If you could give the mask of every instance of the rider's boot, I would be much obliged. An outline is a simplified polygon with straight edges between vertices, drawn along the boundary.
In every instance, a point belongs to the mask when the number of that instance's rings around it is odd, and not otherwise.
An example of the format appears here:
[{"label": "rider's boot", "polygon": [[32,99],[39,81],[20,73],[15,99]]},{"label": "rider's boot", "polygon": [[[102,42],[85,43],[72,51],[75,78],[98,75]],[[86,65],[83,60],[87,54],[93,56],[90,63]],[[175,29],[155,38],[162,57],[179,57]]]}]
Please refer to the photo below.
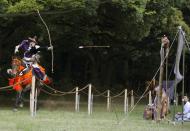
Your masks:
[{"label": "rider's boot", "polygon": [[46,84],[50,84],[51,82],[51,81],[47,75],[40,70],[40,68],[34,68],[34,72],[36,76]]},{"label": "rider's boot", "polygon": [[53,82],[52,81],[46,74],[43,80],[43,81],[45,84],[49,84]]},{"label": "rider's boot", "polygon": [[41,80],[43,80],[45,76],[45,74],[39,69],[41,68],[33,68],[33,70],[36,76]]}]

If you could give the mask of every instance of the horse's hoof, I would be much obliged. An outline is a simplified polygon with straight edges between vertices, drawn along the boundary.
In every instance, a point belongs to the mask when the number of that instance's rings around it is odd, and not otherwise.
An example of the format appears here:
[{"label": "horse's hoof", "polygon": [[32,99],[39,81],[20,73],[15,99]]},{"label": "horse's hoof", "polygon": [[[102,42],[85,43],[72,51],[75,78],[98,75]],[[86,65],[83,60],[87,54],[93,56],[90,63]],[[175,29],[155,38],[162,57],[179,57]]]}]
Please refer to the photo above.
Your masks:
[{"label": "horse's hoof", "polygon": [[15,108],[14,107],[13,112],[17,112],[18,110],[19,109]]}]

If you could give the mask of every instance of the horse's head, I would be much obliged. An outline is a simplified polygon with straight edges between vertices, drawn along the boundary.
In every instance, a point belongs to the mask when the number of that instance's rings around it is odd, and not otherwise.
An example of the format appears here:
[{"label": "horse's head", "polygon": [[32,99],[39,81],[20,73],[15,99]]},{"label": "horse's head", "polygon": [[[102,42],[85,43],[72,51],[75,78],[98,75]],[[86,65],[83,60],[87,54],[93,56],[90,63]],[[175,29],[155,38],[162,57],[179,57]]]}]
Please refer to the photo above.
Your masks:
[{"label": "horse's head", "polygon": [[20,61],[22,60],[17,57],[12,57],[12,63],[11,61],[12,71],[12,75],[14,76],[18,75],[18,74],[20,71],[20,67],[22,62]]}]

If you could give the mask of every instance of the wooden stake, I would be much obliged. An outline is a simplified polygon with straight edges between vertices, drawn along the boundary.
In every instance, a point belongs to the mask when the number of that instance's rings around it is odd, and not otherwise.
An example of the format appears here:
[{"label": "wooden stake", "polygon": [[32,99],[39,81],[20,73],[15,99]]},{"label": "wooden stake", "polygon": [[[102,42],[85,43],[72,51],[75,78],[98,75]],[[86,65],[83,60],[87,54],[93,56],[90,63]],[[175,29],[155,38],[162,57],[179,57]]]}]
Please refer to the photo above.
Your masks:
[{"label": "wooden stake", "polygon": [[124,113],[127,114],[128,112],[128,100],[127,93],[127,89],[125,89],[124,104]]},{"label": "wooden stake", "polygon": [[79,99],[78,92],[78,87],[76,87],[75,102],[75,111],[78,112],[79,111],[78,107],[79,103],[78,105],[79,100],[77,99]]},{"label": "wooden stake", "polygon": [[91,86],[93,85],[89,84],[88,97],[88,115],[92,114],[91,113],[91,89],[92,87]]},{"label": "wooden stake", "polygon": [[91,96],[91,109],[90,114],[92,114],[93,108],[93,93]]},{"label": "wooden stake", "polygon": [[31,115],[33,118],[35,116],[34,112],[35,108],[35,87],[36,79],[34,75],[32,77],[32,84],[30,94],[30,107],[31,105],[30,109]]},{"label": "wooden stake", "polygon": [[149,91],[149,105],[152,105],[152,98],[151,91]]},{"label": "wooden stake", "polygon": [[133,89],[131,92],[131,109],[134,105],[134,100]]},{"label": "wooden stake", "polygon": [[107,93],[107,111],[110,111],[110,90],[108,90]]}]

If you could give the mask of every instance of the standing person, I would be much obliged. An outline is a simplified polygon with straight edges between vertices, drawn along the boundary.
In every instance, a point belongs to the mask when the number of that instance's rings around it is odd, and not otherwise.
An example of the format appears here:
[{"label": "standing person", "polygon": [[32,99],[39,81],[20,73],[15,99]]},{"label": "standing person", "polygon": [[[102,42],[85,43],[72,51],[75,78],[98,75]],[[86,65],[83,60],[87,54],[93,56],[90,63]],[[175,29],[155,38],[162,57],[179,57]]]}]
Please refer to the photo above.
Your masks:
[{"label": "standing person", "polygon": [[183,108],[183,114],[182,112],[178,112],[175,116],[175,118],[177,121],[184,120],[190,120],[190,105],[189,98],[186,96],[184,96],[182,100],[182,102],[183,100],[185,104]]},{"label": "standing person", "polygon": [[41,71],[39,66],[38,63],[40,56],[39,57],[39,52],[45,50],[51,50],[54,48],[52,47],[40,47],[37,42],[37,37],[35,36],[33,37],[28,37],[28,39],[27,40],[23,40],[20,44],[15,47],[15,54],[19,52],[19,50],[23,50],[24,54],[22,61],[23,61],[24,65],[25,68],[21,71],[19,75],[22,75],[26,73],[30,68],[31,67],[33,67],[35,75],[42,80],[45,80],[47,76],[48,75],[46,75]]}]

